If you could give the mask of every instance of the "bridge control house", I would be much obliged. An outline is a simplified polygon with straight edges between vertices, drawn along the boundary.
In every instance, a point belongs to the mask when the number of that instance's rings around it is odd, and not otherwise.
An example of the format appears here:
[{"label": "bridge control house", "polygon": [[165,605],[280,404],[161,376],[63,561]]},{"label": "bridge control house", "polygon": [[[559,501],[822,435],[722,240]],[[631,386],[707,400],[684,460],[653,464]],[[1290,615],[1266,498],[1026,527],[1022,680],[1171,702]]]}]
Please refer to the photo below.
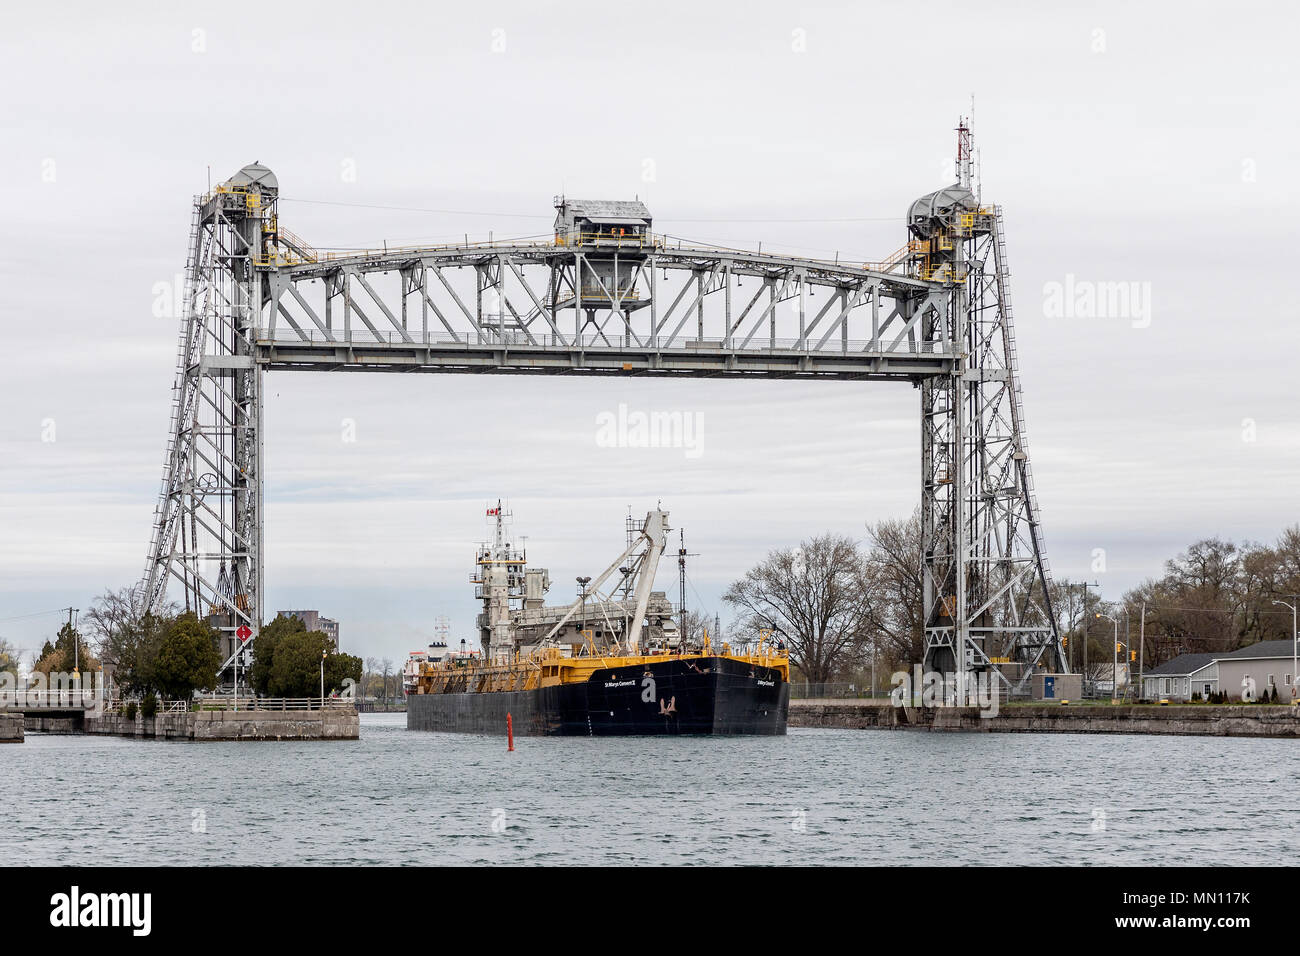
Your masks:
[{"label": "bridge control house", "polygon": [[572,308],[587,312],[585,325],[595,322],[596,309],[615,309],[625,314],[650,305],[648,294],[643,296],[637,284],[647,252],[653,245],[651,230],[652,218],[646,206],[638,201],[584,200],[568,199],[562,196],[555,199],[557,214],[554,225],[556,246],[583,247],[585,267],[578,268],[580,296],[570,295],[557,303],[557,308]]}]

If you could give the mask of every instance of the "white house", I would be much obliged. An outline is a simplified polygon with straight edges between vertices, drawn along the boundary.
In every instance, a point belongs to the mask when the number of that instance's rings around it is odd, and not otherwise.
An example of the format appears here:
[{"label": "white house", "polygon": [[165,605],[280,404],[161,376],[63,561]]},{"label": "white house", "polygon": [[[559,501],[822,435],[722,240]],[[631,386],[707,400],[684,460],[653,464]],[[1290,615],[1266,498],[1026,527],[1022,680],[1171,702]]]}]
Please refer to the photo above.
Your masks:
[{"label": "white house", "polygon": [[1144,672],[1142,680],[1142,696],[1146,699],[1190,700],[1194,692],[1203,700],[1220,689],[1219,671],[1217,655],[1206,653],[1180,655],[1150,670]]}]

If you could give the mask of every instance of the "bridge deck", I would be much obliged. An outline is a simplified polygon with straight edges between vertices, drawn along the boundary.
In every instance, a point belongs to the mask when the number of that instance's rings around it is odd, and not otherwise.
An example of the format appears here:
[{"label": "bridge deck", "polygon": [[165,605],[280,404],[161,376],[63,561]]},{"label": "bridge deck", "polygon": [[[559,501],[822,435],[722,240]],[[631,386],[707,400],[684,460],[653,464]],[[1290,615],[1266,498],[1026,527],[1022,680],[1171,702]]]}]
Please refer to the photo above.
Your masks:
[{"label": "bridge deck", "polygon": [[345,341],[340,336],[328,339],[318,333],[309,341],[285,336],[257,339],[255,361],[266,368],[329,371],[352,368],[359,370],[539,374],[770,378],[824,378],[855,380],[910,380],[951,373],[957,358],[953,353],[892,350],[886,345],[852,341],[845,350],[798,348],[791,343],[770,347],[727,348],[720,343],[696,343],[664,349],[623,337],[597,343],[562,343],[539,336],[533,341],[506,342],[490,337],[476,337],[467,341],[439,340],[420,341],[417,334],[409,340],[395,334],[382,342],[368,336]]}]

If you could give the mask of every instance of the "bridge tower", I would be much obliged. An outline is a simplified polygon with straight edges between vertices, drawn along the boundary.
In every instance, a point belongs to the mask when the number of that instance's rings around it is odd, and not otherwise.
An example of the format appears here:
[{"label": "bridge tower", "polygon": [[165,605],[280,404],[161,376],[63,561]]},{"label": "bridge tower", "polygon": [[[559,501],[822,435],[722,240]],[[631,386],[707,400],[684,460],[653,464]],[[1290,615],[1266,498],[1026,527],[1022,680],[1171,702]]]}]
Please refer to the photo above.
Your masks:
[{"label": "bridge tower", "polygon": [[237,634],[244,625],[255,633],[264,617],[263,558],[262,408],[263,370],[254,360],[254,339],[273,257],[268,253],[278,244],[278,181],[267,167],[254,162],[202,197],[196,197],[190,235],[168,442],[149,558],[136,601],[142,610],[161,605],[171,576],[181,581],[184,608],[208,619],[221,633],[227,668],[246,644]]},{"label": "bridge tower", "polygon": [[951,374],[928,377],[921,382],[922,470],[921,504],[926,670],[961,676],[966,688],[970,674],[981,675],[1015,693],[1023,693],[1034,670],[1068,671],[1051,599],[1050,576],[1030,466],[1009,285],[1009,273],[1001,207],[982,205],[972,186],[972,131],[964,119],[957,128],[957,182],[915,200],[908,212],[910,270],[920,278],[942,282],[952,290],[949,310],[959,358]]}]

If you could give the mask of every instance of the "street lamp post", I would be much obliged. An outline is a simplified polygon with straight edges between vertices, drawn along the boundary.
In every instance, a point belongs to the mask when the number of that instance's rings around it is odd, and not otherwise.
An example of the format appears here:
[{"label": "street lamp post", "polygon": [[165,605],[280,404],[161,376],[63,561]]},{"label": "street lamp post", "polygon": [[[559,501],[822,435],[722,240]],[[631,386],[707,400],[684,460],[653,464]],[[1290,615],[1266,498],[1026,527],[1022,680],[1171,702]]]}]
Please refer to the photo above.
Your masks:
[{"label": "street lamp post", "polygon": [[1135,700],[1140,699],[1145,696],[1144,679],[1144,652],[1145,642],[1144,633],[1146,604],[1145,599],[1142,603],[1139,634],[1138,673],[1138,690]]},{"label": "street lamp post", "polygon": [[1116,703],[1118,650],[1119,645],[1118,640],[1117,626],[1118,626],[1117,618],[1099,612],[1095,615],[1099,618],[1105,618],[1112,621],[1113,627],[1113,661],[1112,684],[1112,692],[1111,696],[1112,704]]},{"label": "street lamp post", "polygon": [[[589,576],[578,576],[576,580],[579,586],[580,592],[581,607],[580,618],[580,629],[579,636],[581,637],[585,631],[585,602],[587,594],[587,587],[591,579]],[[594,641],[592,652],[594,653]]]},{"label": "street lamp post", "polygon": [[1293,604],[1283,601],[1275,600],[1271,603],[1289,607],[1293,613],[1293,669],[1291,675],[1291,695],[1294,702],[1297,695],[1297,659],[1300,655],[1300,633],[1297,629],[1297,609],[1298,604]]},{"label": "street lamp post", "polygon": [[328,653],[328,650],[323,650],[321,655],[320,674],[320,685],[321,707],[323,711],[325,702],[324,677],[323,669],[324,667],[324,663]]}]

